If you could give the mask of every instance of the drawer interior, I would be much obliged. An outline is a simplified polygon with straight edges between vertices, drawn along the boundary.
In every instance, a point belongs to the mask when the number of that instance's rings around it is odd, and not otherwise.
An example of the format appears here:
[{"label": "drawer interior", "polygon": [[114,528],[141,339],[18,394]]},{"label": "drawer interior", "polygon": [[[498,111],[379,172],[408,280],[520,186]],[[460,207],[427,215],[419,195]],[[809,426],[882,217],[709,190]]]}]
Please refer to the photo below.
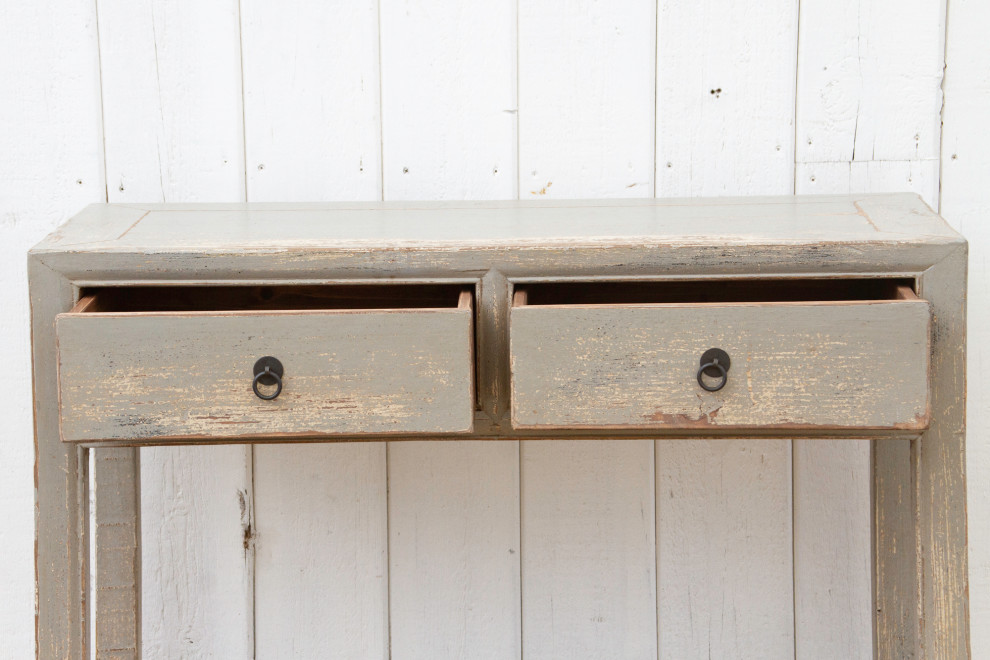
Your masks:
[{"label": "drawer interior", "polygon": [[910,278],[787,278],[767,279],[746,278],[742,279],[677,280],[644,282],[636,281],[586,281],[548,282],[520,284],[514,289],[513,306],[684,304],[699,303],[821,302],[907,300],[917,299],[914,280]]},{"label": "drawer interior", "polygon": [[285,286],[129,286],[85,288],[73,313],[145,313],[269,311],[343,310],[453,309],[470,307],[472,296],[470,287],[460,284],[396,284],[297,285]]}]

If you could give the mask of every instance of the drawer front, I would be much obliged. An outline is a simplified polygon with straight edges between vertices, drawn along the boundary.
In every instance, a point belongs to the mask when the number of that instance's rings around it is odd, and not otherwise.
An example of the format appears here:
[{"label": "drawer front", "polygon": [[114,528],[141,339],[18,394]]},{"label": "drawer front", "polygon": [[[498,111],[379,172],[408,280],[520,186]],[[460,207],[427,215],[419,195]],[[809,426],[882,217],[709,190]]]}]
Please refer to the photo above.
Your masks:
[{"label": "drawer front", "polygon": [[[924,429],[928,425],[930,313],[927,301],[909,301],[830,303],[732,303],[728,304],[551,306],[513,307],[511,317],[512,417],[516,428],[683,428],[687,429],[753,427],[802,428]],[[722,348],[731,358],[724,388],[710,393],[700,386],[697,377],[702,355],[709,348]],[[701,380],[711,387],[719,383],[705,377]]]},{"label": "drawer front", "polygon": [[[278,436],[316,436],[385,433],[409,434],[470,432],[474,411],[472,314],[469,308],[387,311],[259,312],[176,314],[62,314],[57,321],[61,430],[64,441]],[[274,400],[261,400],[252,390],[254,363],[262,356],[275,356],[284,367],[283,390]]]}]

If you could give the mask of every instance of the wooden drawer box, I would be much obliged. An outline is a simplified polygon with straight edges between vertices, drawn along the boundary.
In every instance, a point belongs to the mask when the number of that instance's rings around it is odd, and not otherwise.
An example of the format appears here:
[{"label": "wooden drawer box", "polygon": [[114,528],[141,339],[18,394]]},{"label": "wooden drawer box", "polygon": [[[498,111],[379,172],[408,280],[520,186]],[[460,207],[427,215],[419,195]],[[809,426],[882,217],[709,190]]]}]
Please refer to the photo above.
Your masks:
[{"label": "wooden drawer box", "polygon": [[[125,439],[160,440],[389,434],[460,433],[472,431],[474,410],[472,293],[459,286],[403,285],[354,285],[334,287],[151,287],[104,289],[83,297],[72,311],[56,317],[61,435],[66,442]],[[255,394],[255,362],[265,356],[276,357],[283,370],[281,391],[270,401],[260,397],[275,394],[276,380],[269,373],[261,377]]]},{"label": "wooden drawer box", "polygon": [[[570,283],[519,285],[516,289],[510,316],[513,426],[520,429],[602,428],[663,429],[763,428],[768,429],[889,429],[924,430],[929,424],[929,364],[931,315],[928,302],[918,298],[909,280],[845,279],[841,280],[713,281],[669,283]],[[702,355],[716,347],[730,357],[725,373]]]}]

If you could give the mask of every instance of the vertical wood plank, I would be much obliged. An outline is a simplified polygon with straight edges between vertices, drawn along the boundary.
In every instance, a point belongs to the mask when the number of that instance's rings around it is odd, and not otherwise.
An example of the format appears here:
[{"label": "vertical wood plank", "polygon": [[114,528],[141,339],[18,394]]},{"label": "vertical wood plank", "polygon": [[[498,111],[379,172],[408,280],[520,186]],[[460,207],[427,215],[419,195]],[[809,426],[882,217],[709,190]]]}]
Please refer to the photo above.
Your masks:
[{"label": "vertical wood plank", "polygon": [[656,28],[656,2],[640,0],[618,4],[589,1],[541,0],[519,4],[519,197],[526,199],[545,195],[560,198],[615,197],[650,197],[654,190],[654,135]]},{"label": "vertical wood plank", "polygon": [[384,180],[385,199],[502,199],[515,197],[516,175],[516,3],[505,0],[469,5],[452,4],[438,0],[417,3],[383,0],[381,6],[382,97]]},{"label": "vertical wood plank", "polygon": [[578,440],[570,441],[528,441],[521,443],[523,655],[526,659],[616,657],[635,659],[657,657],[653,442],[648,440]]},{"label": "vertical wood plank", "polygon": [[388,573],[384,443],[358,443],[334,445],[261,445],[256,447],[255,491],[257,531],[256,653],[258,658],[388,658]]},{"label": "vertical wood plank", "polygon": [[[384,442],[348,444],[256,446],[254,460],[257,554],[255,568],[255,651],[258,658],[329,657],[388,658],[388,565],[386,450]],[[319,3],[295,1],[287,5],[245,0],[242,9],[248,199],[255,201],[371,200],[381,198],[381,162],[377,1]]]},{"label": "vertical wood plank", "polygon": [[[990,49],[986,48],[985,26],[990,24],[990,4],[973,0],[952,0],[948,7],[941,163],[941,212],[948,222],[966,236],[970,243],[970,256],[968,301],[967,356],[970,373],[983,374],[990,365],[990,274],[986,265],[990,259],[990,193],[990,158],[990,131],[986,130],[987,113],[990,108]],[[990,474],[990,443],[987,438],[990,421],[990,382],[984,377],[970,377],[968,384],[966,464],[969,475],[967,493],[969,515],[970,601],[972,658],[990,657],[990,626],[979,623],[990,621],[990,527],[985,523],[990,517],[990,482],[985,475]]]},{"label": "vertical wood plank", "polygon": [[[236,0],[196,7],[159,0],[136,2],[101,0],[99,8],[100,42],[109,202],[245,201],[239,14]],[[253,549],[248,542],[251,524],[251,448],[233,445],[212,447],[166,447],[141,449],[143,581],[142,608],[143,653],[148,657],[178,657],[191,654],[222,657],[253,657]]]},{"label": "vertical wood plank", "polygon": [[[933,205],[933,190],[937,194],[940,129],[941,81],[943,68],[945,0],[802,0],[798,59],[796,121],[798,175],[796,192],[858,192],[868,180],[871,191],[918,191]],[[856,167],[861,163],[869,163],[869,167]]]},{"label": "vertical wood plank", "polygon": [[924,658],[920,643],[920,627],[923,609],[919,600],[918,533],[917,529],[918,487],[913,470],[918,443],[901,439],[873,440],[871,469],[873,510],[871,519],[874,562],[872,569],[874,608],[874,656],[879,660]]},{"label": "vertical wood plank", "polygon": [[[42,324],[34,328],[38,381],[34,387],[38,402],[54,395],[53,364],[45,353],[54,347],[49,324],[60,305],[71,304],[72,289],[43,266],[32,263],[32,282],[38,293],[28,301],[25,254],[30,247],[85,204],[105,200],[99,85],[99,61],[95,6],[92,0],[43,1],[7,4],[0,10],[0,136],[5,156],[0,161],[0,277],[6,291],[3,317],[0,321],[0,356],[11,373],[31,374],[31,323]],[[82,528],[77,528],[77,497],[85,497],[85,469],[78,471],[78,449],[62,445],[57,434],[57,420],[40,407],[36,426],[32,426],[32,391],[29,385],[9,388],[4,401],[6,441],[0,443],[0,511],[4,511],[0,539],[4,557],[0,575],[0,658],[31,658],[37,652],[59,657],[80,657],[86,642],[82,606],[87,577],[80,573],[88,567]]]},{"label": "vertical wood plank", "polygon": [[[35,477],[37,481],[35,514],[36,544],[35,566],[37,581],[35,632],[37,658],[83,658],[89,655],[89,627],[86,619],[88,598],[87,582],[89,578],[87,453],[76,447],[69,447],[59,438],[57,409],[38,406],[35,421]],[[35,402],[57,400],[54,321],[56,314],[71,308],[74,293],[71,284],[35,258],[28,261],[31,292],[31,316]]]},{"label": "vertical wood plank", "polygon": [[[388,448],[391,658],[519,658],[521,644],[519,556],[519,459],[517,442],[459,443],[392,442]],[[413,4],[384,0],[381,7],[381,29],[384,199],[508,199],[516,195],[516,3],[503,0],[465,8],[436,0]]]},{"label": "vertical wood plank", "polygon": [[518,442],[394,442],[389,444],[389,558],[392,659],[405,658],[481,658],[502,659],[520,657],[519,522]]},{"label": "vertical wood plank", "polygon": [[99,24],[107,178],[110,202],[244,201],[244,159],[242,117],[239,18],[237,0],[195,5],[156,0],[99,0]]},{"label": "vertical wood plank", "polygon": [[921,646],[924,658],[934,660],[970,657],[966,508],[960,505],[966,498],[966,423],[964,401],[966,394],[966,309],[967,249],[963,246],[924,273],[918,293],[932,301],[933,331],[932,393],[931,412],[934,423],[918,442],[918,447],[912,455],[912,482],[917,484],[917,514],[921,615]]},{"label": "vertical wood plank", "polygon": [[242,0],[244,103],[248,199],[252,201],[306,201],[379,199],[381,194],[381,170],[378,41],[378,4],[377,0],[314,2],[303,0],[275,3],[252,0]]},{"label": "vertical wood plank", "polygon": [[788,440],[657,441],[656,455],[657,485],[656,491],[660,638],[661,658],[753,657],[784,658],[794,655],[791,523],[791,446]]},{"label": "vertical wood plank", "polygon": [[794,440],[793,457],[795,656],[799,660],[811,660],[824,657],[871,660],[873,646],[871,582],[871,521],[870,440]]},{"label": "vertical wood plank", "polygon": [[96,660],[136,660],[141,656],[140,621],[141,582],[139,450],[135,448],[108,448],[94,450],[95,517],[96,573],[95,608],[95,638],[93,642]]},{"label": "vertical wood plank", "polygon": [[[653,449],[651,441],[619,442],[583,441],[525,441],[520,444],[523,657],[532,658],[579,657],[655,658],[657,654],[655,561]],[[616,5],[582,1],[540,0],[519,5],[519,198],[650,197],[654,189],[654,159],[656,3],[643,0]]]},{"label": "vertical wood plank", "polygon": [[657,196],[680,196],[756,194],[791,194],[793,182],[795,72],[798,3],[793,0],[763,0],[753,3],[725,3],[718,0],[676,0],[660,3],[657,44]]}]

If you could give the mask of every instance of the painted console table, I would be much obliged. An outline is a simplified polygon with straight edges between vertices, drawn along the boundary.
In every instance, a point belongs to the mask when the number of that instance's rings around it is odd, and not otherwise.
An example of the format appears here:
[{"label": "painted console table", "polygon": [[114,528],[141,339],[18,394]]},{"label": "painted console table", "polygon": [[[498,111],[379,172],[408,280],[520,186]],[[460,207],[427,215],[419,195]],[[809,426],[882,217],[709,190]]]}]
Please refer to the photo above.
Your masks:
[{"label": "painted console table", "polygon": [[[404,439],[779,437],[871,437],[875,657],[888,658],[968,658],[968,628],[964,443],[966,242],[914,195],[860,196],[694,200],[202,205],[95,205],[86,209],[33,249],[29,257],[36,429],[38,644],[40,658],[84,658],[93,643],[98,659],[140,656],[139,445]],[[95,452],[95,539],[88,539],[88,452]],[[89,543],[96,542],[96,586],[88,585]],[[95,615],[95,640],[89,640],[87,621]]]}]

